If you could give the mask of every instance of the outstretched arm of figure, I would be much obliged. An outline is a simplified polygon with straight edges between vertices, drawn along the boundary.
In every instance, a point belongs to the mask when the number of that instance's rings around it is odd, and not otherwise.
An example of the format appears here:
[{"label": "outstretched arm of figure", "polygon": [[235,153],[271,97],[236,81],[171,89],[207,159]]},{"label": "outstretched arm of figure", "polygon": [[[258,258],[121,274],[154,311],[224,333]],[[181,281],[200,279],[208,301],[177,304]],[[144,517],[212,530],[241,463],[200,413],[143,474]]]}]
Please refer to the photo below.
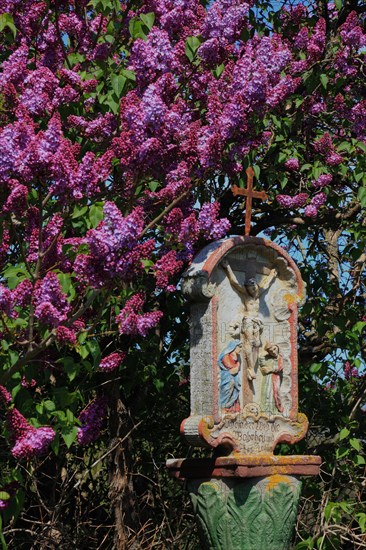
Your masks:
[{"label": "outstretched arm of figure", "polygon": [[223,259],[220,265],[224,270],[226,273],[230,283],[232,286],[238,293],[244,297],[248,296],[245,286],[241,286],[237,280],[237,279],[231,268],[231,267],[226,259]]},{"label": "outstretched arm of figure", "polygon": [[265,290],[268,289],[271,284],[276,276],[277,276],[278,272],[276,268],[274,268],[270,271],[269,275],[264,278],[260,287],[261,290]]}]

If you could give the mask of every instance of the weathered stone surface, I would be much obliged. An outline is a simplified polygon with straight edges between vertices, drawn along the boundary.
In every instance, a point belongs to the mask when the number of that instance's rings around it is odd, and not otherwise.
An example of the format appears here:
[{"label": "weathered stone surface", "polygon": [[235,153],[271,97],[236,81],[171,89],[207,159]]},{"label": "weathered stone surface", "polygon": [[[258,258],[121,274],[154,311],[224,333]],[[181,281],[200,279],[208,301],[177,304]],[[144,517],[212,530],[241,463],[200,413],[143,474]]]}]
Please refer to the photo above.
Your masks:
[{"label": "weathered stone surface", "polygon": [[183,481],[189,479],[209,477],[210,478],[241,478],[258,477],[274,475],[318,475],[321,462],[320,456],[298,455],[287,455],[283,456],[270,453],[252,454],[233,453],[231,456],[218,456],[210,458],[202,459],[193,458],[189,459],[169,459],[167,462],[167,467],[171,476]]},{"label": "weathered stone surface", "polygon": [[199,253],[184,277],[184,292],[191,302],[191,416],[182,423],[182,432],[190,444],[215,447],[222,445],[243,453],[271,452],[278,442],[285,441],[293,443],[304,437],[307,429],[307,418],[298,413],[297,359],[297,307],[305,298],[304,285],[297,267],[285,251],[270,241],[254,237],[238,237],[212,243]]}]

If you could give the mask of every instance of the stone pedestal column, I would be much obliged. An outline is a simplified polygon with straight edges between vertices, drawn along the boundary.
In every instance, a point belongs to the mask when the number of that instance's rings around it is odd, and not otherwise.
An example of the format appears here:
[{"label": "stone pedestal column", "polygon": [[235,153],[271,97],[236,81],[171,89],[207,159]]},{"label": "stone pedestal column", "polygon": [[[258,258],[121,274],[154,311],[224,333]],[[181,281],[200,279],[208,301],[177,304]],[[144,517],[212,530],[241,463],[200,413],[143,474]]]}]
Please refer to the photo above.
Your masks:
[{"label": "stone pedestal column", "polygon": [[199,252],[184,276],[183,291],[190,303],[190,321],[191,341],[190,359],[191,405],[190,416],[181,423],[181,433],[190,446],[212,448],[216,458],[197,460],[171,460],[166,464],[172,476],[185,481],[190,494],[200,530],[203,549],[214,550],[288,550],[292,538],[301,486],[299,475],[319,475],[320,457],[304,456],[277,456],[272,454],[279,443],[295,444],[305,436],[308,428],[308,419],[298,409],[297,313],[305,298],[305,286],[297,266],[287,253],[275,243],[257,237],[245,236],[213,242]]},{"label": "stone pedestal column", "polygon": [[171,475],[185,481],[190,495],[200,535],[201,545],[204,550],[289,550],[296,519],[301,489],[300,475],[314,475],[319,473],[320,457],[298,456],[281,457],[272,455],[264,456],[239,456],[233,457],[220,457],[213,459],[169,460],[167,465]]},{"label": "stone pedestal column", "polygon": [[234,478],[214,478],[210,480],[189,480],[187,484],[200,534],[202,548],[209,550],[284,550],[289,548],[295,523],[301,487],[299,479],[293,476],[275,475],[267,477],[246,479]]}]

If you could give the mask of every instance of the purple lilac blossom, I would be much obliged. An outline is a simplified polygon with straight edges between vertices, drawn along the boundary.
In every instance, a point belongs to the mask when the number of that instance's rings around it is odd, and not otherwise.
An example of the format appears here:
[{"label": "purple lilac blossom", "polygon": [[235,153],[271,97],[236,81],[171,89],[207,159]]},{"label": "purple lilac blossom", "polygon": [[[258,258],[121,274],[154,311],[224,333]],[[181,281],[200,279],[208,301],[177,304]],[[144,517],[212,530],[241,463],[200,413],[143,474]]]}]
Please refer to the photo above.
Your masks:
[{"label": "purple lilac blossom", "polygon": [[316,181],[315,179],[312,183],[313,186],[317,188],[322,188],[328,185],[332,182],[333,178],[334,177],[330,174],[322,174],[324,175],[320,175]]},{"label": "purple lilac blossom", "polygon": [[7,421],[10,433],[12,438],[15,442],[11,450],[12,455],[17,459],[29,459],[42,455],[46,453],[55,436],[54,430],[50,427],[45,427],[35,428],[29,424],[21,413],[15,408],[11,408],[7,414]]},{"label": "purple lilac blossom", "polygon": [[352,11],[348,16],[344,24],[340,28],[340,34],[343,41],[346,45],[351,47],[357,50],[361,48],[366,45],[366,33],[364,33],[362,28],[359,24],[359,22],[356,11]]},{"label": "purple lilac blossom", "polygon": [[169,289],[172,290],[176,288],[172,285],[169,285],[169,280],[175,275],[180,272],[183,266],[183,262],[177,258],[177,254],[175,250],[171,250],[162,256],[155,264],[154,268],[156,280],[156,288],[165,290]]},{"label": "purple lilac blossom", "polygon": [[300,193],[292,197],[292,203],[293,207],[298,208],[299,208],[303,207],[306,203],[308,199],[308,194],[306,193]]},{"label": "purple lilac blossom", "polygon": [[346,361],[343,368],[346,380],[350,380],[353,378],[358,378],[360,377],[358,369],[351,364],[350,361]]},{"label": "purple lilac blossom", "polygon": [[220,209],[220,205],[217,201],[213,203],[204,203],[199,213],[198,220],[198,226],[199,230],[203,232],[204,237],[207,239],[218,239],[224,236],[230,229],[231,225],[228,219],[226,218],[217,219],[219,214]]},{"label": "purple lilac blossom", "polygon": [[14,315],[13,306],[13,299],[12,294],[10,290],[0,283],[0,311],[4,313],[9,317],[11,317]]},{"label": "purple lilac blossom", "polygon": [[61,325],[57,327],[56,332],[56,338],[57,342],[61,345],[66,345],[75,346],[77,342],[77,339],[75,331],[65,326]]},{"label": "purple lilac blossom", "polygon": [[311,199],[311,205],[315,206],[318,210],[326,201],[326,197],[327,198],[326,194],[323,192],[321,192],[317,194]]},{"label": "purple lilac blossom", "polygon": [[294,171],[298,171],[300,167],[300,164],[298,159],[296,158],[289,158],[285,163],[285,167],[289,170]]},{"label": "purple lilac blossom", "polygon": [[119,326],[119,330],[120,334],[124,334],[138,336],[146,336],[149,331],[157,325],[163,315],[162,311],[154,311],[146,313],[140,313],[144,305],[145,299],[142,293],[138,293],[128,300],[118,316],[115,318]]},{"label": "purple lilac blossom", "polygon": [[284,207],[285,208],[292,208],[293,203],[292,198],[291,196],[282,194],[280,194],[276,196],[276,200],[280,206]]},{"label": "purple lilac blossom", "polygon": [[304,212],[305,216],[312,218],[315,218],[317,215],[318,210],[315,205],[311,204],[305,207]]},{"label": "purple lilac blossom", "polygon": [[103,209],[104,213],[104,219],[96,229],[89,230],[85,242],[89,248],[89,255],[79,254],[74,265],[78,278],[95,287],[102,286],[116,277],[127,280],[132,278],[137,272],[143,269],[142,261],[151,255],[156,244],[151,240],[140,243],[138,241],[144,225],[144,210],[140,207],[135,208],[128,216],[124,217],[114,203],[106,202]]},{"label": "purple lilac blossom", "polygon": [[329,166],[337,166],[342,163],[344,159],[343,158],[341,155],[335,152],[332,152],[326,156],[325,161]]},{"label": "purple lilac blossom", "polygon": [[115,352],[105,357],[100,361],[99,368],[102,371],[106,372],[110,372],[116,370],[122,363],[126,356],[126,353],[122,352]]},{"label": "purple lilac blossom", "polygon": [[99,438],[103,425],[107,410],[107,398],[103,396],[94,400],[81,412],[78,418],[81,423],[81,427],[78,428],[77,439],[78,443],[83,446],[91,443],[95,441]]},{"label": "purple lilac blossom", "polygon": [[67,315],[70,310],[70,305],[67,300],[66,294],[62,293],[62,288],[57,276],[54,272],[48,272],[44,278],[36,283],[34,294],[35,315],[40,321],[53,327],[56,327],[67,319]]},{"label": "purple lilac blossom", "polygon": [[7,406],[8,405],[12,402],[12,397],[10,393],[4,386],[0,385],[0,404]]}]

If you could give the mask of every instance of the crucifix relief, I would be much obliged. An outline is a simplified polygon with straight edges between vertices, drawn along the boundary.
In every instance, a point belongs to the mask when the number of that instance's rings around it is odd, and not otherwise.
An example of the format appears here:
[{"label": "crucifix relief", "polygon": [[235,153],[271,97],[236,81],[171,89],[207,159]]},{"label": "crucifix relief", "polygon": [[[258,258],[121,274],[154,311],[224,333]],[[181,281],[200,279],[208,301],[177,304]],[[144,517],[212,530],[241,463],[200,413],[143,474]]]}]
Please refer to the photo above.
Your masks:
[{"label": "crucifix relief", "polygon": [[262,284],[258,284],[255,277],[251,277],[241,285],[238,281],[227,259],[225,259],[221,262],[221,266],[226,273],[230,283],[234,290],[240,295],[243,306],[243,315],[240,324],[240,333],[242,337],[243,356],[246,364],[246,376],[250,381],[256,378],[256,374],[255,370],[258,353],[261,343],[260,337],[263,331],[263,323],[259,315],[259,301],[261,293],[269,287],[277,273],[275,268],[271,270],[269,275],[263,278]]},{"label": "crucifix relief", "polygon": [[[191,315],[191,416],[183,422],[182,431],[190,443],[195,445],[204,444],[214,447],[224,444],[243,453],[271,452],[278,441],[296,441],[305,435],[307,424],[306,417],[297,411],[297,305],[303,298],[304,286],[297,267],[284,250],[267,240],[249,236],[244,236],[218,241],[207,246],[195,259],[185,277],[184,289],[187,296],[192,300]],[[198,285],[202,285],[202,293],[198,292]]]},{"label": "crucifix relief", "polygon": [[247,179],[247,188],[240,188],[236,185],[233,185],[231,189],[234,196],[241,195],[246,197],[245,220],[245,236],[248,236],[250,233],[251,224],[252,206],[252,202],[253,198],[257,198],[263,200],[261,201],[266,201],[268,198],[267,194],[263,191],[255,191],[253,188],[253,181],[254,171],[250,166],[246,171]]}]

